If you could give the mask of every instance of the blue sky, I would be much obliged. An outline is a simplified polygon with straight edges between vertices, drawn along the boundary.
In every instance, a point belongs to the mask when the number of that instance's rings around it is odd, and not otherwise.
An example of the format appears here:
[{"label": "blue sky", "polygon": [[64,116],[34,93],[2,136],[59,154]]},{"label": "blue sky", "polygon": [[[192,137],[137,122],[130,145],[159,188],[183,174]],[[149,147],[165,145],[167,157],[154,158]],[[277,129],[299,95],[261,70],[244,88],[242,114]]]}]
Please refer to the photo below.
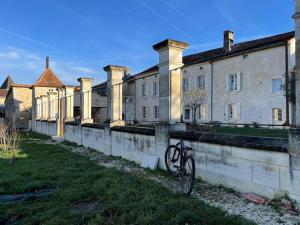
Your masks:
[{"label": "blue sky", "polygon": [[68,84],[77,84],[76,79],[81,76],[96,78],[95,83],[105,80],[106,75],[102,68],[109,64],[128,66],[133,74],[157,63],[158,59],[157,53],[152,49],[152,45],[167,38],[188,42],[190,46],[184,55],[222,46],[223,30],[230,29],[235,32],[236,42],[244,41],[293,30],[294,26],[291,16],[293,12],[293,0],[171,0],[87,0],[83,1],[75,0],[2,0],[0,4],[0,83],[9,73],[16,83],[33,83],[39,76],[44,68],[45,55],[50,55],[50,65],[61,80]]}]

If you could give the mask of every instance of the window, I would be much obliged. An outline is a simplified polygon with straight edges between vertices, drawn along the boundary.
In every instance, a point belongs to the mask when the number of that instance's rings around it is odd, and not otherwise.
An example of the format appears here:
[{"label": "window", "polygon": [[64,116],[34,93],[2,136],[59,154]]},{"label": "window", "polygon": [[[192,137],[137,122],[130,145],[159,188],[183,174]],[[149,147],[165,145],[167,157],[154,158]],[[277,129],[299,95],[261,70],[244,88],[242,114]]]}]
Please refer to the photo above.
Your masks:
[{"label": "window", "polygon": [[205,105],[203,104],[202,103],[199,107],[199,119],[202,120],[200,119],[205,119],[206,115],[205,109]]},{"label": "window", "polygon": [[141,89],[141,94],[142,96],[146,96],[146,84],[142,84]]},{"label": "window", "polygon": [[275,108],[271,111],[273,111],[273,120],[274,122],[278,122],[282,121],[282,109],[279,108]]},{"label": "window", "polygon": [[189,109],[185,109],[184,112],[184,119],[186,120],[190,120],[190,114],[191,110]]},{"label": "window", "polygon": [[153,84],[153,96],[157,96],[158,94],[157,84],[155,81]]},{"label": "window", "polygon": [[228,107],[228,120],[232,120],[236,119],[236,106],[233,104],[229,104]]},{"label": "window", "polygon": [[277,93],[282,92],[283,88],[283,83],[282,79],[273,79],[272,82],[272,93]]},{"label": "window", "polygon": [[198,89],[201,90],[205,90],[205,75],[201,75],[197,77],[197,81]]},{"label": "window", "polygon": [[188,92],[188,78],[183,78],[183,92]]},{"label": "window", "polygon": [[146,119],[147,115],[146,114],[146,108],[144,105],[142,108],[142,118],[145,119]]},{"label": "window", "polygon": [[155,120],[156,119],[160,118],[159,117],[159,106],[154,106],[153,111]]},{"label": "window", "polygon": [[237,82],[238,77],[237,74],[231,74],[233,75],[229,75],[229,91],[237,91],[238,89],[238,80]]}]

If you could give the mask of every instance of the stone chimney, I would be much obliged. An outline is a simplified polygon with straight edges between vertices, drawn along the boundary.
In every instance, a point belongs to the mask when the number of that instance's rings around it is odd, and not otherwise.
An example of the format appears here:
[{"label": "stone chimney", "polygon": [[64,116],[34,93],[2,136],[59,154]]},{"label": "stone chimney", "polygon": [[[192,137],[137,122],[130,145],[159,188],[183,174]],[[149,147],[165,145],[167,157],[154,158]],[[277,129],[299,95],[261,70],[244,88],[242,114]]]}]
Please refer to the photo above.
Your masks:
[{"label": "stone chimney", "polygon": [[223,46],[226,52],[228,52],[232,50],[232,47],[234,47],[234,33],[232,31],[228,30],[224,31],[224,41]]},{"label": "stone chimney", "polygon": [[49,67],[49,56],[46,56],[46,69],[50,68]]},{"label": "stone chimney", "polygon": [[107,119],[110,123],[112,127],[116,125],[120,126],[124,125],[124,122],[122,117],[122,113],[123,105],[122,107],[123,97],[123,90],[122,92],[123,84],[123,78],[129,71],[128,67],[120,66],[109,65],[103,68],[107,73]]},{"label": "stone chimney", "polygon": [[153,44],[153,49],[159,53],[159,65],[158,63],[159,71],[159,116],[160,122],[171,124],[177,123],[181,121],[181,68],[183,64],[182,58],[183,52],[189,45],[186,43],[174,40],[167,39],[154,45]]}]

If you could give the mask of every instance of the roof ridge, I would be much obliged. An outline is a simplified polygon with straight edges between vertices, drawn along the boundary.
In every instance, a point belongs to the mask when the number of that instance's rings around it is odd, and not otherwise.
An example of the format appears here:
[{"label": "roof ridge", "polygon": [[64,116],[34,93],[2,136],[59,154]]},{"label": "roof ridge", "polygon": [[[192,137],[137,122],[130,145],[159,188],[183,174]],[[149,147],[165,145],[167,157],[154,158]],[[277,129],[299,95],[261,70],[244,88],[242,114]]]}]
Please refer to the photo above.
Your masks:
[{"label": "roof ridge", "polygon": [[33,85],[34,86],[42,86],[53,87],[51,86],[58,87],[62,87],[63,85],[63,84],[59,78],[57,76],[51,69],[52,68],[48,68],[43,71],[43,72]]}]

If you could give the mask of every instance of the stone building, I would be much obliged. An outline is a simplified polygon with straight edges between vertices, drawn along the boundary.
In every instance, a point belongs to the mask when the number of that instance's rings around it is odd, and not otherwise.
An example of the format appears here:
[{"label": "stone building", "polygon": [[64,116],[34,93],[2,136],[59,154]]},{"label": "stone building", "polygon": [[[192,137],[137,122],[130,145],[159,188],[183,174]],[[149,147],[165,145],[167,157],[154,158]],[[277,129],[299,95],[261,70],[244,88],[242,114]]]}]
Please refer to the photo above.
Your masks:
[{"label": "stone building", "polygon": [[[184,122],[192,122],[193,116],[191,95],[197,100],[197,95],[199,96],[195,115],[197,122],[202,123],[217,121],[224,123],[246,124],[259,123],[257,124],[285,125],[294,123],[294,106],[286,99],[285,90],[286,83],[293,74],[295,63],[295,32],[289,32],[256,40],[235,44],[233,31],[224,31],[224,47],[182,57],[182,52],[188,45],[186,44],[184,48],[175,46],[183,42],[171,40],[166,40],[152,47],[159,53],[159,64],[130,77],[124,77],[123,88],[123,95],[125,119],[145,123],[151,123],[159,121],[159,101],[160,89],[165,87],[159,87],[161,65],[165,64],[173,68],[169,69],[170,75],[174,70],[179,70],[181,87],[181,95],[182,100],[178,109]],[[170,56],[169,51],[173,51]]]},{"label": "stone building", "polygon": [[9,77],[11,76],[8,76],[3,83],[0,88],[0,122],[4,122],[5,112],[5,101],[8,91],[10,87],[13,83],[13,80]]},{"label": "stone building", "polygon": [[[60,112],[63,119],[82,120],[101,124],[105,121],[125,121],[125,124],[151,124],[159,122],[190,122],[194,120],[199,123],[219,122],[229,124],[246,124],[285,125],[294,124],[295,106],[287,99],[285,87],[290,87],[289,82],[294,74],[295,60],[295,31],[250,41],[235,44],[233,31],[224,31],[223,47],[189,55],[183,56],[184,49],[188,48],[188,43],[167,39],[153,46],[159,57],[158,64],[137,74],[130,75],[128,67],[110,66],[103,68],[107,73],[107,81],[92,87],[92,80],[84,78],[78,80],[84,87],[64,85],[51,70],[47,61],[45,70],[38,80],[32,85],[14,85],[10,88],[6,102],[7,114],[11,121],[15,121],[19,112],[31,110],[33,123],[35,119],[48,120],[55,120]],[[84,109],[80,107],[83,101],[90,102],[88,106],[88,118],[83,119]],[[49,111],[51,100],[57,104]],[[64,107],[72,107],[67,109],[59,110],[60,103]],[[112,109],[118,109],[115,115],[111,114]],[[166,110],[161,109],[161,105],[168,106]],[[58,101],[63,98],[63,103]],[[43,114],[37,114],[43,110]],[[38,104],[40,109],[36,108]]]}]

